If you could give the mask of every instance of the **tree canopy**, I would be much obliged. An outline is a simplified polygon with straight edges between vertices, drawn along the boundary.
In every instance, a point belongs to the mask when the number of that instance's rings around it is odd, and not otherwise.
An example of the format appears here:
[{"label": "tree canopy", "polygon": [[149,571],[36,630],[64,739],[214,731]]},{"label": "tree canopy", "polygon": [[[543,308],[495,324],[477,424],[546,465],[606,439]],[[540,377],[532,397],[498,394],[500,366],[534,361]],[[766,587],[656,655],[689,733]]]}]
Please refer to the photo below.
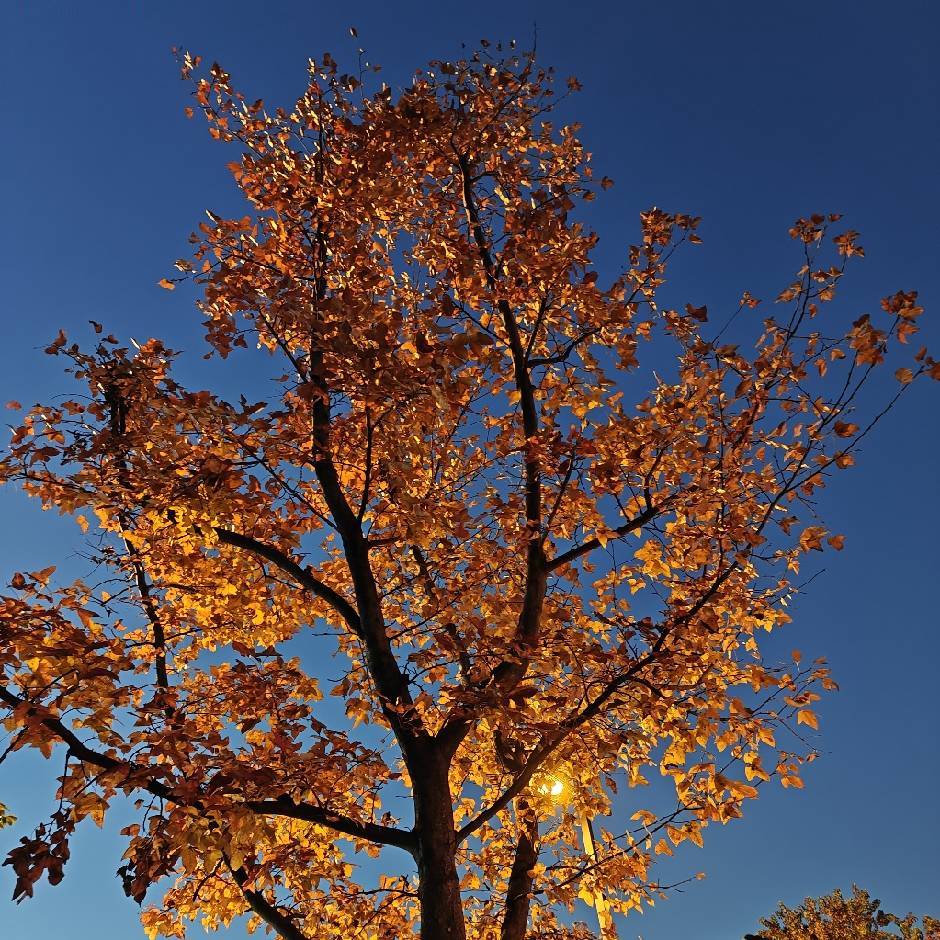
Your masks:
[{"label": "tree canopy", "polygon": [[[95,339],[83,347],[61,332],[45,352],[62,358],[78,386],[73,397],[27,408],[0,463],[0,478],[74,519],[88,538],[89,575],[64,584],[50,568],[15,574],[0,601],[0,698],[12,744],[65,757],[57,809],[10,853],[19,900],[42,878],[61,880],[73,829],[88,816],[100,825],[123,794],[138,801],[140,820],[125,829],[124,889],[140,903],[155,885],[165,894],[142,914],[149,935],[182,936],[189,918],[215,929],[244,914],[288,940],[333,936],[455,938],[589,937],[567,914],[579,899],[625,913],[660,894],[654,860],[687,840],[700,845],[707,823],[733,820],[766,780],[801,787],[800,764],[814,755],[799,729],[817,727],[814,704],[833,683],[824,661],[766,661],[759,638],[783,626],[805,553],[842,549],[842,538],[817,518],[818,490],[853,462],[865,437],[916,378],[940,378],[940,364],[911,343],[922,309],[908,288],[885,297],[875,315],[841,311],[835,294],[849,260],[864,255],[856,233],[828,214],[795,222],[796,274],[771,304],[744,292],[737,308],[715,317],[698,297],[683,305],[661,301],[674,252],[699,243],[699,218],[650,208],[616,275],[602,279],[583,207],[612,184],[594,177],[575,125],[555,125],[553,76],[531,57],[488,47],[463,62],[434,62],[399,93],[340,72],[330,55],[310,64],[309,86],[291,110],[270,109],[237,93],[223,68],[180,56],[211,135],[239,151],[229,167],[248,207],[240,219],[208,213],[166,289],[188,279],[200,284],[208,356],[229,361],[233,377],[265,375],[271,394],[229,401],[211,390],[187,390],[173,376],[177,354],[155,337],[130,347],[94,322]],[[888,356],[904,356],[893,395],[872,410],[863,389]],[[673,808],[653,813],[639,789],[653,770],[673,783]],[[583,821],[610,813],[616,793],[633,815],[612,815],[585,846]]]},{"label": "tree canopy", "polygon": [[798,907],[790,908],[782,903],[772,916],[762,921],[763,931],[755,940],[860,940],[937,940],[940,936],[940,920],[927,916],[919,918],[912,914],[901,917],[881,910],[879,900],[871,898],[867,892],[853,885],[852,897],[844,897],[840,889],[818,899],[808,898]]}]

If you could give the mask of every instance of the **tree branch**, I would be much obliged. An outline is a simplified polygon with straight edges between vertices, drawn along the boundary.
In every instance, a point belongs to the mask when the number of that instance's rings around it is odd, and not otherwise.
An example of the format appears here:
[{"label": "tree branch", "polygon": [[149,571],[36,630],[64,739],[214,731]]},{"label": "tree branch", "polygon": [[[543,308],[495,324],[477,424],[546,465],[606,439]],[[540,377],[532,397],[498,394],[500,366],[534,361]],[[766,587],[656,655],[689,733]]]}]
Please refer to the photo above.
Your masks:
[{"label": "tree branch", "polygon": [[[520,680],[528,668],[527,650],[534,646],[538,637],[542,607],[547,588],[547,570],[541,530],[542,513],[541,470],[535,446],[539,428],[538,413],[525,350],[514,314],[506,299],[496,299],[495,304],[501,315],[511,351],[515,385],[520,397],[525,454],[525,506],[528,540],[526,555],[526,575],[522,606],[517,623],[515,638],[518,655],[503,662],[492,671],[493,678],[499,685],[510,688]],[[499,278],[499,271],[481,221],[473,189],[471,161],[466,154],[458,153],[457,158],[461,176],[463,200],[468,224],[477,247],[488,285],[495,292]]]},{"label": "tree branch", "polygon": [[321,825],[346,835],[372,842],[393,846],[412,852],[415,844],[414,835],[409,831],[367,821],[360,821],[337,814],[327,809],[309,804],[298,804],[286,796],[274,799],[246,801],[245,805],[259,814],[284,816]]},{"label": "tree branch", "polygon": [[279,908],[264,897],[263,893],[247,887],[250,879],[243,868],[235,868],[228,864],[229,869],[235,882],[243,894],[251,909],[279,934],[284,940],[311,940],[296,925],[293,920]]},{"label": "tree branch", "polygon": [[[469,655],[456,627],[453,622],[448,619],[442,624],[443,628],[454,645],[461,673],[465,680],[469,675],[472,665]],[[437,604],[438,598],[434,583],[423,554],[417,545],[413,545],[411,549],[412,554],[417,564],[424,583],[428,599]]]},{"label": "tree branch", "polygon": [[542,366],[564,363],[575,349],[584,341],[591,338],[601,332],[604,326],[597,326],[584,331],[577,336],[570,339],[561,350],[549,356],[533,358],[529,360],[530,367],[534,368]]},{"label": "tree branch", "polygon": [[292,577],[301,586],[329,604],[340,614],[354,633],[361,636],[362,632],[359,616],[350,602],[336,591],[313,576],[310,572],[277,548],[261,542],[249,536],[219,527],[215,527],[214,531],[221,542],[250,552],[270,562]]},{"label": "tree branch", "polygon": [[[547,564],[547,570],[552,571],[600,547],[601,543],[599,539],[594,537],[578,545],[549,560]],[[640,528],[655,517],[663,508],[663,504],[649,507],[632,520],[620,526],[613,530],[617,537],[621,537]]]},{"label": "tree branch", "polygon": [[370,545],[363,532],[361,522],[347,501],[330,450],[331,419],[329,386],[324,375],[322,353],[312,346],[310,376],[316,392],[311,402],[313,468],[325,500],[341,538],[344,554],[355,592],[360,636],[365,647],[366,664],[377,691],[383,713],[407,756],[416,739],[427,739],[427,732],[414,709],[408,682],[396,659],[387,633],[378,589],[369,558]]},{"label": "tree branch", "polygon": [[[28,715],[37,717],[42,725],[67,746],[74,757],[83,762],[105,770],[122,770],[126,776],[126,782],[169,802],[202,808],[198,800],[184,800],[177,796],[171,786],[149,776],[148,768],[92,749],[77,736],[74,731],[46,707],[16,696],[4,687],[0,685],[0,700],[13,709],[25,707]],[[317,824],[343,834],[382,844],[396,846],[410,852],[415,840],[410,832],[375,823],[358,821],[315,805],[296,803],[288,797],[282,796],[273,799],[245,801],[241,804],[259,814],[284,816]]]}]

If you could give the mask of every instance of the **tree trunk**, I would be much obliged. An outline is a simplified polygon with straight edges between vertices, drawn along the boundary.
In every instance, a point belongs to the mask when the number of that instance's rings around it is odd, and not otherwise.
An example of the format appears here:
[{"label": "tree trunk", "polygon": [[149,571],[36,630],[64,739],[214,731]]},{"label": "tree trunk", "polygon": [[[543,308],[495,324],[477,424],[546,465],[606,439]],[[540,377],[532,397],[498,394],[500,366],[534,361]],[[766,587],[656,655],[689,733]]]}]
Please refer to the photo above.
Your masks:
[{"label": "tree trunk", "polygon": [[454,827],[453,808],[448,779],[447,761],[433,749],[419,768],[412,772],[415,812],[415,832],[417,839],[416,861],[418,866],[421,925],[420,940],[465,940],[466,932],[456,862],[456,835]]},{"label": "tree trunk", "polygon": [[527,930],[533,880],[532,871],[538,859],[537,834],[537,822],[535,816],[527,817],[520,812],[520,831],[508,885],[505,911],[501,927],[500,940],[524,940]]}]

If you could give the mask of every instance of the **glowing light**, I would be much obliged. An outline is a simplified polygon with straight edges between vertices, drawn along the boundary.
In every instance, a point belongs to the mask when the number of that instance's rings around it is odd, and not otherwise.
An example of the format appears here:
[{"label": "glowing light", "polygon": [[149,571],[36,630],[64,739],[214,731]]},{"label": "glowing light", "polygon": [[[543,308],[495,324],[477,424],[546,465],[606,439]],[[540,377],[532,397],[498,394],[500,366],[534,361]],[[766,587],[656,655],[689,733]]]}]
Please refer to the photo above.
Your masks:
[{"label": "glowing light", "polygon": [[560,796],[564,790],[564,782],[560,779],[553,776],[545,780],[537,789],[541,794],[556,797]]}]

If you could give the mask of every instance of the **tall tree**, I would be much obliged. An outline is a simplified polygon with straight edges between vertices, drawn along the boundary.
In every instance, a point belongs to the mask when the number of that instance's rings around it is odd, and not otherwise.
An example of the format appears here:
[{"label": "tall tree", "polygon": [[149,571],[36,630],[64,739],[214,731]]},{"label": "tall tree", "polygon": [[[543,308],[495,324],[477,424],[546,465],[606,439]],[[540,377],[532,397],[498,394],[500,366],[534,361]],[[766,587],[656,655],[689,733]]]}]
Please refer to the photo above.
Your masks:
[{"label": "tall tree", "polygon": [[903,917],[885,912],[881,909],[879,900],[871,898],[867,892],[853,885],[852,897],[844,897],[840,889],[818,899],[808,898],[798,907],[790,908],[782,903],[772,916],[762,921],[763,930],[760,935],[747,935],[757,940],[940,940],[940,920],[927,916],[919,918],[910,913]]},{"label": "tall tree", "polygon": [[[66,756],[56,812],[9,854],[19,900],[43,877],[61,879],[71,833],[86,816],[100,823],[124,793],[137,799],[142,818],[128,829],[124,887],[138,902],[158,882],[167,892],[142,918],[150,935],[182,936],[188,917],[214,929],[245,913],[287,940],[326,937],[587,937],[563,915],[580,897],[608,914],[637,908],[659,891],[652,860],[739,814],[764,780],[801,787],[799,724],[816,728],[813,704],[832,681],[823,662],[765,663],[757,638],[783,624],[803,553],[843,546],[815,517],[815,496],[832,475],[848,466],[875,422],[919,375],[940,376],[940,366],[922,350],[897,372],[897,394],[871,417],[852,420],[864,387],[891,347],[917,333],[915,292],[890,295],[879,314],[844,322],[832,302],[847,260],[863,253],[854,231],[832,232],[838,216],[801,218],[792,229],[801,264],[774,313],[749,294],[717,329],[703,305],[672,309],[658,300],[674,250],[697,241],[698,218],[649,209],[619,274],[603,287],[590,257],[597,241],[576,211],[599,190],[574,127],[552,124],[553,78],[529,57],[481,52],[464,62],[435,62],[398,95],[339,72],[330,56],[310,66],[309,87],[290,112],[246,101],[221,68],[182,58],[212,136],[239,148],[231,170],[251,209],[238,220],[209,214],[179,275],[201,284],[208,350],[247,375],[274,378],[274,395],[232,403],[209,391],[187,391],[171,375],[176,354],[154,338],[130,350],[102,330],[87,350],[60,333],[46,351],[64,358],[83,394],[27,410],[0,465],[0,476],[87,530],[96,578],[59,584],[52,569],[15,574],[0,608],[0,694],[14,750],[27,746]],[[630,794],[632,814],[580,841],[584,820],[609,812],[617,788],[638,786],[652,767],[674,783],[675,804],[664,817]],[[656,371],[637,368],[642,347]]]}]

